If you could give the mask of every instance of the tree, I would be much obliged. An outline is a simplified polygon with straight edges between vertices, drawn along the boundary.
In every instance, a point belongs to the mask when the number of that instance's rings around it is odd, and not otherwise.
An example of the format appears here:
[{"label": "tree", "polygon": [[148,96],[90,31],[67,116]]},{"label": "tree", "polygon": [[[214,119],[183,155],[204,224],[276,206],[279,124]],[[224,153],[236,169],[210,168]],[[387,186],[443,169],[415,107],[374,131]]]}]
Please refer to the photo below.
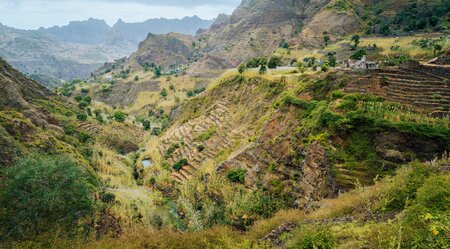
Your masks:
[{"label": "tree", "polygon": [[268,64],[268,68],[272,69],[276,69],[279,65],[280,67],[282,63],[281,57],[277,56],[273,56],[269,59]]},{"label": "tree", "polygon": [[352,55],[349,57],[352,59],[360,60],[364,56],[368,53],[367,52],[365,49],[360,49]]},{"label": "tree", "polygon": [[325,47],[328,46],[328,42],[329,43],[331,39],[330,40],[330,36],[326,35],[325,34],[323,38],[325,46]]},{"label": "tree", "polygon": [[114,119],[118,122],[124,122],[126,118],[127,114],[124,113],[120,111],[116,111],[113,116],[114,116]]},{"label": "tree", "polygon": [[321,71],[326,72],[328,71],[330,67],[327,63],[323,63],[321,66]]},{"label": "tree", "polygon": [[267,67],[264,65],[262,65],[259,70],[260,75],[261,74],[265,74],[267,71]]},{"label": "tree", "polygon": [[443,46],[439,44],[435,44],[434,47],[434,53],[435,55],[439,53],[440,53],[440,52],[443,48]]},{"label": "tree", "polygon": [[302,62],[297,62],[296,65],[300,73],[304,73],[306,71],[305,64]]},{"label": "tree", "polygon": [[79,113],[78,115],[77,113],[77,119],[80,121],[86,121],[87,119],[87,115],[83,113]]},{"label": "tree", "polygon": [[139,76],[135,76],[134,80],[137,81],[139,80]]},{"label": "tree", "polygon": [[2,173],[2,186],[0,190],[0,202],[1,206],[0,215],[0,236],[4,235],[11,238],[22,239],[45,233],[49,233],[61,230],[76,231],[79,227],[78,221],[82,218],[93,214],[96,209],[92,198],[96,183],[92,175],[90,175],[73,161],[66,157],[59,156],[45,157],[35,155],[20,159],[14,166],[4,169]]},{"label": "tree", "polygon": [[168,94],[166,89],[164,88],[162,88],[161,92],[160,90],[160,95],[164,98],[166,98]]},{"label": "tree", "polygon": [[154,71],[155,78],[157,78],[161,77],[162,73],[162,68],[159,66],[155,66],[153,71]]},{"label": "tree", "polygon": [[240,64],[238,68],[238,72],[241,74],[243,74],[245,72],[246,68],[247,68],[245,64]]},{"label": "tree", "polygon": [[151,124],[149,120],[142,120],[141,122],[144,128],[144,130],[148,131],[149,130],[151,129]]},{"label": "tree", "polygon": [[353,35],[351,39],[351,41],[355,42],[354,43],[353,48],[356,49],[360,43],[360,36],[358,35]]},{"label": "tree", "polygon": [[306,67],[309,68],[314,66],[315,63],[316,65],[316,58],[314,57],[307,57],[302,60],[306,63]]},{"label": "tree", "polygon": [[240,183],[244,183],[245,175],[247,172],[246,170],[242,169],[232,169],[228,171],[226,176],[231,182]]},{"label": "tree", "polygon": [[334,52],[330,52],[327,54],[328,64],[331,67],[335,67],[337,63],[336,62],[337,60],[335,56],[336,53]]},{"label": "tree", "polygon": [[249,60],[246,65],[246,68],[255,68],[259,67],[260,63],[260,58],[256,57],[254,58],[249,59]]}]

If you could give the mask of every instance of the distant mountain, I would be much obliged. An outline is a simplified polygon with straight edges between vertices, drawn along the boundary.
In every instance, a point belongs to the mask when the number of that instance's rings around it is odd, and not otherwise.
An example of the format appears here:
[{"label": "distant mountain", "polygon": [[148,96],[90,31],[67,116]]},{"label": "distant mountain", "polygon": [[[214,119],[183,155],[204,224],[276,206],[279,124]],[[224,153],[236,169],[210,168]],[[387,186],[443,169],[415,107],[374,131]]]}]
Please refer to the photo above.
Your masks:
[{"label": "distant mountain", "polygon": [[[11,64],[24,73],[33,74],[45,74],[47,77],[40,77],[37,79],[56,79],[71,80],[77,78],[86,78],[93,71],[106,61],[110,61],[128,55],[133,52],[135,48],[131,45],[125,46],[110,45],[102,44],[94,45],[71,42],[58,41],[53,37],[38,31],[26,31],[0,25],[0,56],[4,58]],[[54,84],[53,80],[50,82],[43,82],[45,86],[50,86]]]},{"label": "distant mountain", "polygon": [[55,87],[60,80],[70,80],[78,78],[87,78],[94,71],[103,64],[129,55],[138,49],[139,43],[147,37],[149,33],[160,34],[167,34],[173,32],[185,34],[194,34],[200,29],[208,28],[215,20],[202,20],[196,16],[179,19],[150,19],[141,23],[126,23],[120,20],[111,28],[105,21],[91,18],[85,21],[74,21],[63,27],[56,26],[49,28],[41,28],[35,31],[31,30],[22,30],[0,25],[0,56],[5,58],[9,63],[23,72],[32,75],[34,79],[42,83],[49,88]]},{"label": "distant mountain", "polygon": [[119,19],[117,23],[112,28],[127,37],[131,41],[138,43],[146,38],[148,33],[159,34],[167,34],[173,32],[188,35],[195,35],[198,30],[208,28],[214,23],[214,20],[204,20],[196,16],[191,17],[185,17],[182,19],[167,19],[163,18],[155,19],[150,19],[146,21],[138,23],[126,23]]},{"label": "distant mountain", "polygon": [[41,27],[38,31],[42,33],[47,34],[51,37],[59,41],[69,42],[73,42],[85,44],[89,44],[93,45],[102,43],[108,39],[112,30],[110,26],[103,20],[101,20],[90,18],[89,20],[83,21],[71,21],[68,25],[60,27],[56,26],[46,29]]},{"label": "distant mountain", "polygon": [[59,41],[66,42],[71,42],[94,45],[113,42],[113,44],[118,45],[117,41],[121,41],[124,43],[130,43],[137,47],[138,43],[146,38],[149,33],[158,34],[167,34],[173,32],[189,35],[195,35],[198,30],[208,28],[214,23],[214,20],[204,20],[196,16],[191,17],[185,17],[182,19],[167,19],[163,18],[149,19],[143,22],[127,23],[121,19],[111,28],[105,21],[91,18],[85,21],[74,21],[65,26],[56,26],[49,28],[40,28],[38,32],[45,34]]}]

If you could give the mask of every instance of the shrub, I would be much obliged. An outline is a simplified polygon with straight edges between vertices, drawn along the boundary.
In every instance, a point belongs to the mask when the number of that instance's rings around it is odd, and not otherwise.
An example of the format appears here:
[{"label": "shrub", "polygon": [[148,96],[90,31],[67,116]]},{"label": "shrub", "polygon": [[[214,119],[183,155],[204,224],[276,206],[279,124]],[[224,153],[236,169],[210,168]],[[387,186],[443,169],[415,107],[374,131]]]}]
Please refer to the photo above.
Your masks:
[{"label": "shrub", "polygon": [[0,201],[2,208],[0,212],[0,234],[17,239],[27,238],[44,233],[50,233],[61,229],[76,231],[79,227],[77,221],[84,217],[93,213],[95,208],[92,196],[95,182],[72,160],[62,156],[44,157],[36,156],[21,158],[14,166],[3,170],[2,187],[0,191]]},{"label": "shrub", "polygon": [[186,94],[187,97],[194,97],[195,95],[195,93],[191,90],[189,90]]},{"label": "shrub", "polygon": [[124,122],[126,118],[127,115],[124,113],[120,111],[116,111],[113,116],[114,116],[114,119],[118,122]]},{"label": "shrub", "polygon": [[82,100],[83,101],[80,101],[78,105],[80,109],[84,109],[89,105],[86,101]]},{"label": "shrub", "polygon": [[267,71],[267,67],[264,65],[260,67],[259,72],[261,74],[265,74]]},{"label": "shrub", "polygon": [[177,162],[173,165],[173,169],[176,171],[178,171],[183,167],[188,165],[188,163],[187,159],[182,159],[178,162]]},{"label": "shrub", "polygon": [[75,132],[75,126],[73,125],[68,125],[64,127],[64,134],[67,135],[73,135]]},{"label": "shrub", "polygon": [[83,132],[79,132],[78,135],[78,140],[82,143],[86,143],[91,137],[91,135],[87,133]]},{"label": "shrub", "polygon": [[301,229],[303,230],[299,238],[294,245],[287,248],[298,249],[330,249],[334,248],[335,243],[335,239],[331,231],[326,228],[314,227],[309,229]]},{"label": "shrub", "polygon": [[232,169],[228,171],[226,177],[231,181],[237,183],[244,183],[245,174],[247,173],[247,170],[241,169]]},{"label": "shrub", "polygon": [[268,68],[270,69],[274,69],[281,65],[282,64],[281,57],[277,56],[273,56],[269,59],[268,64]]},{"label": "shrub", "polygon": [[350,56],[351,59],[360,60],[361,60],[363,56],[367,55],[367,51],[364,49],[359,49],[359,50],[354,53],[354,54]]},{"label": "shrub", "polygon": [[78,115],[77,113],[77,119],[81,121],[86,121],[87,119],[87,115],[83,113],[79,113]]},{"label": "shrub", "polygon": [[240,64],[238,68],[238,72],[241,74],[244,73],[247,68],[245,64]]},{"label": "shrub", "polygon": [[137,81],[139,80],[139,76],[135,76],[134,80]]},{"label": "shrub", "polygon": [[450,190],[448,186],[450,185],[450,175],[447,173],[443,175],[433,176],[425,180],[423,186],[417,190],[417,197],[412,206],[407,208],[404,225],[405,229],[405,234],[403,244],[406,248],[447,248],[449,243],[448,232],[448,208],[450,205]]},{"label": "shrub", "polygon": [[147,131],[151,129],[151,124],[149,120],[142,120],[141,122],[143,126],[144,130],[145,130]]},{"label": "shrub", "polygon": [[197,151],[199,152],[203,152],[201,151],[205,150],[205,146],[203,145],[198,145],[197,147]]},{"label": "shrub", "polygon": [[160,91],[160,96],[163,96],[161,97],[166,98],[168,95],[167,90],[165,88],[161,88],[163,89]]}]

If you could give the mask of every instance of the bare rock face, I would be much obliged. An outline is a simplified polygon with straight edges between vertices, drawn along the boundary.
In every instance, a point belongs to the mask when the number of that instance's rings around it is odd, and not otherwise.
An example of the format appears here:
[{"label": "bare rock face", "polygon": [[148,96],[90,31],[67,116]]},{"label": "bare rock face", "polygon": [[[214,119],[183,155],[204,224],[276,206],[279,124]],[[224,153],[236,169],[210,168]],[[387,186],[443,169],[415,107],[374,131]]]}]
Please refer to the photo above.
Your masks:
[{"label": "bare rock face", "polygon": [[332,194],[332,187],[330,173],[329,171],[330,167],[324,148],[317,142],[315,142],[307,148],[305,160],[302,169],[303,175],[299,183],[304,192],[303,193],[303,197],[297,200],[298,207],[303,207],[312,201],[316,201],[331,194]]},{"label": "bare rock face", "polygon": [[138,65],[134,66],[141,66],[147,63],[149,64],[153,63],[166,69],[174,65],[179,65],[188,64],[193,54],[193,49],[192,44],[193,36],[171,33],[166,35],[159,35],[149,34],[146,40],[140,43],[138,51],[129,58]]}]

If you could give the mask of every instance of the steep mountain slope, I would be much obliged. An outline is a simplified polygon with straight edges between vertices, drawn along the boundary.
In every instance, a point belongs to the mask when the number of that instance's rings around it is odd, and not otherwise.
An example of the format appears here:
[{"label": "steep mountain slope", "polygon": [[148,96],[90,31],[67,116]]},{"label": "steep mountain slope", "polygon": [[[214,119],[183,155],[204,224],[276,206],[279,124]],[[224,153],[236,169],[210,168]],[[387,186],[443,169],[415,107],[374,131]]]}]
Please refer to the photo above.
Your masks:
[{"label": "steep mountain slope", "polygon": [[67,110],[57,99],[54,95],[38,83],[29,79],[14,69],[2,59],[0,59],[0,135],[0,145],[1,149],[0,164],[3,167],[10,164],[19,155],[31,149],[39,148],[50,151],[61,149],[61,146],[67,146],[66,151],[74,150],[69,145],[55,138],[63,132],[61,126],[58,120],[43,107],[51,98],[55,100],[55,105],[60,105],[60,111]]},{"label": "steep mountain slope", "polygon": [[153,64],[152,63],[167,69],[176,67],[187,64],[193,55],[192,42],[194,37],[174,33],[170,33],[166,35],[159,35],[149,34],[146,40],[140,43],[138,51],[132,54],[129,58],[129,61],[136,62],[141,66]]}]

